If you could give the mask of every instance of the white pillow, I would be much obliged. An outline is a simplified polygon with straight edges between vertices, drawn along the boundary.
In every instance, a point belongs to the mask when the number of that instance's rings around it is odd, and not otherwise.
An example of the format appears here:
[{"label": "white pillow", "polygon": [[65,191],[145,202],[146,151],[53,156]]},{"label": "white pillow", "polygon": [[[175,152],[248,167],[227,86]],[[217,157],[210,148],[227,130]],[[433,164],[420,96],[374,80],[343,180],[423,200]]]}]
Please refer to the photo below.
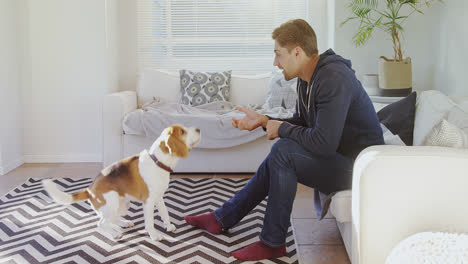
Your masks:
[{"label": "white pillow", "polygon": [[286,109],[294,109],[296,104],[297,98],[297,94],[296,90],[297,84],[297,78],[292,79],[288,81],[285,80],[284,76],[281,71],[275,71],[272,76],[268,85],[268,88],[265,100],[265,107],[267,108],[282,107]]},{"label": "white pillow", "polygon": [[151,102],[155,98],[160,98],[164,101],[171,102],[178,102],[180,99],[180,78],[178,72],[170,72],[165,70],[159,69],[145,69],[138,74],[138,85],[137,87],[138,105],[140,108],[147,103]]},{"label": "white pillow", "polygon": [[453,108],[456,104],[449,97],[442,93],[433,89],[428,91],[420,92],[417,93],[417,99],[416,106],[414,127],[413,138],[413,145],[418,146],[422,145],[425,139],[430,132],[432,128],[436,125],[445,117],[449,110]]},{"label": "white pillow", "polygon": [[452,108],[449,112],[447,116],[447,121],[453,124],[464,131],[468,134],[468,112],[463,111],[460,107],[457,106]]},{"label": "white pillow", "polygon": [[242,75],[232,74],[231,79],[231,93],[230,102],[237,105],[263,105],[265,101],[265,96],[267,89],[268,83],[271,77],[271,72],[267,72],[254,75]]},{"label": "white pillow", "polygon": [[429,146],[454,147],[452,148],[468,148],[468,134],[464,132],[464,131],[453,124],[449,122],[445,119],[441,119],[443,120],[433,128],[428,135],[424,142],[424,145]]},{"label": "white pillow", "polygon": [[460,108],[462,110],[466,112],[468,112],[468,96],[450,96],[450,97]]}]

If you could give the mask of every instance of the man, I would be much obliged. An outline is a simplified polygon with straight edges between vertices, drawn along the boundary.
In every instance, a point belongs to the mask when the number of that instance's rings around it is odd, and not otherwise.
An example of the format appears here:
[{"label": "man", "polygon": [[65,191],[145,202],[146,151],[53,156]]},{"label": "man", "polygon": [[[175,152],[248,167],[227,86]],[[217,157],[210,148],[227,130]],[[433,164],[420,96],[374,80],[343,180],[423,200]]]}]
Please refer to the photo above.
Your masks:
[{"label": "man", "polygon": [[211,213],[197,216],[185,216],[186,221],[190,224],[216,234],[228,229],[236,224],[268,195],[268,199],[263,226],[259,241],[233,253],[234,257],[243,260],[257,260],[280,257],[286,254],[285,241],[298,182],[315,189],[315,199],[319,201],[316,205],[321,206],[318,191],[325,194],[332,194],[337,191],[351,188],[353,163],[360,151],[371,145],[384,144],[381,130],[376,113],[368,96],[355,76],[350,62],[335,54],[331,49],[318,56],[316,37],[314,31],[306,21],[299,19],[286,22],[272,32],[272,37],[275,41],[275,56],[274,65],[281,69],[286,80],[298,77],[298,99],[295,113],[291,119],[275,120],[243,107],[236,108],[245,113],[245,117],[240,120],[233,118],[232,123],[234,127],[243,130],[252,130],[260,126],[266,129],[268,139],[280,138],[272,147],[271,151],[246,186],[220,208]]}]

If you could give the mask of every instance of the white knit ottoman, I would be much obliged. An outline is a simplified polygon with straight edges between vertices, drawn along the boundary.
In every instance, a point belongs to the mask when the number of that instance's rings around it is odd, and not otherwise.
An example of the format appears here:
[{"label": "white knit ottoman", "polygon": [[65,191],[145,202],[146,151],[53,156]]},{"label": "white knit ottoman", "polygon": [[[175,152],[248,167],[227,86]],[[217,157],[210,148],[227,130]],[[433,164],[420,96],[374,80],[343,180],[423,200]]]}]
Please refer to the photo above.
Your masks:
[{"label": "white knit ottoman", "polygon": [[405,239],[396,245],[392,250],[386,260],[386,264],[421,264],[437,263],[468,264],[468,234],[460,234],[437,232],[421,232],[413,235]]}]

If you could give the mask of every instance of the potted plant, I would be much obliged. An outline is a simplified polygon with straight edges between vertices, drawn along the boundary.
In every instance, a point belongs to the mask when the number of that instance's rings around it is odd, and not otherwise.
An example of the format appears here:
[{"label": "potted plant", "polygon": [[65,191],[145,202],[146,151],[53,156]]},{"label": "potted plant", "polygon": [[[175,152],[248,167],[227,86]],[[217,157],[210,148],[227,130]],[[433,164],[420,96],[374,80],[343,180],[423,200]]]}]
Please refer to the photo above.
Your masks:
[{"label": "potted plant", "polygon": [[357,33],[353,36],[353,41],[356,46],[361,46],[371,37],[372,33],[376,28],[388,33],[392,40],[394,57],[389,59],[382,55],[379,60],[379,88],[379,95],[388,96],[406,96],[412,91],[412,76],[411,61],[410,57],[404,58],[401,43],[401,36],[403,32],[403,24],[407,18],[416,12],[422,14],[422,6],[430,7],[431,3],[435,1],[442,2],[442,0],[351,0],[348,7],[353,14],[341,23],[341,26],[352,20],[356,20],[360,21]]}]

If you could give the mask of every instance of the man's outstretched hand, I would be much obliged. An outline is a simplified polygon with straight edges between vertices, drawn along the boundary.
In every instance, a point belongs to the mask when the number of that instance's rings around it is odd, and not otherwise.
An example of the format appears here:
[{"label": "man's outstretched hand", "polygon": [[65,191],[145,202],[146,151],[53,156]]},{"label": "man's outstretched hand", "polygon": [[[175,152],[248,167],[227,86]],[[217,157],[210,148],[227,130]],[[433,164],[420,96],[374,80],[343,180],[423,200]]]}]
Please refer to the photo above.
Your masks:
[{"label": "man's outstretched hand", "polygon": [[248,108],[243,107],[239,106],[235,106],[237,110],[242,112],[246,115],[241,119],[232,118],[232,125],[237,128],[241,130],[248,130],[250,131],[260,126],[266,127],[267,123],[269,119],[264,115],[260,114],[255,111]]}]

